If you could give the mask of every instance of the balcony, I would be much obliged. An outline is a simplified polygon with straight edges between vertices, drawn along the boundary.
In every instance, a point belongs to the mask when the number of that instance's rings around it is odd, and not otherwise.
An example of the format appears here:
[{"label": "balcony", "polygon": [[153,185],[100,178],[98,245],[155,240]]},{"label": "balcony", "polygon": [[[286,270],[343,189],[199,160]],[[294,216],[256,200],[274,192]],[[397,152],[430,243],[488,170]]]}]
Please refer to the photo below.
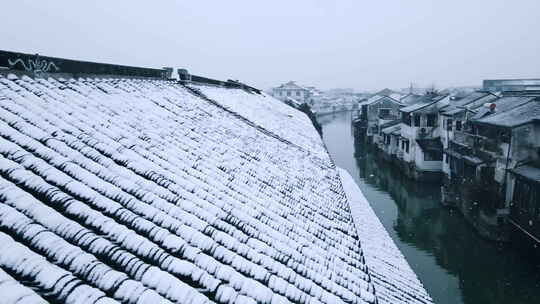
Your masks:
[{"label": "balcony", "polygon": [[501,154],[503,152],[501,146],[502,142],[501,141],[489,138],[460,131],[454,131],[454,136],[453,141],[458,144],[469,148],[475,151],[481,151],[493,153],[497,154]]}]

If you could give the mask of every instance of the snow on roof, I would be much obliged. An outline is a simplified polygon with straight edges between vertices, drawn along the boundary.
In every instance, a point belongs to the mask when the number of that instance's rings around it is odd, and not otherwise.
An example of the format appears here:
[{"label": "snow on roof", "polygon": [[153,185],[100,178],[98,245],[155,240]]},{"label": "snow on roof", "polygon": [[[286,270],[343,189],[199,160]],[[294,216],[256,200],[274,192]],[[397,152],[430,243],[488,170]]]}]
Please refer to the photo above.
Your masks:
[{"label": "snow on roof", "polygon": [[529,102],[535,97],[517,97],[511,96],[513,97],[502,97],[498,99],[490,102],[496,104],[495,112],[491,113],[490,107],[479,107],[476,111],[475,115],[474,115],[469,119],[474,120],[478,120],[488,116],[496,116],[501,114],[509,110]]},{"label": "snow on roof", "polygon": [[[384,233],[384,228],[371,225],[376,215],[366,213],[362,229],[371,233],[359,235],[355,228],[348,202],[335,166],[314,140],[316,132],[298,113],[281,107],[268,96],[244,96],[243,92],[201,89],[219,101],[201,98],[180,84],[166,80],[97,78],[43,79],[0,77],[0,293],[34,302],[79,303],[311,303],[374,303],[396,298],[392,303],[428,303],[429,299],[398,251],[369,250],[370,243],[386,249],[389,239],[363,240],[376,233]],[[273,105],[265,108],[263,100]]]},{"label": "snow on roof", "polygon": [[486,100],[485,103],[488,100],[492,100],[497,98],[498,97],[490,93],[484,92],[474,92],[464,97],[463,98],[452,102],[452,106],[455,107],[464,107],[476,101],[481,100]]},{"label": "snow on roof", "polygon": [[493,94],[485,92],[474,92],[459,100],[453,102],[447,107],[441,111],[442,115],[451,116],[462,112],[468,110],[472,110],[482,106],[486,103],[492,102],[499,98],[499,97]]},{"label": "snow on roof", "polygon": [[368,99],[358,104],[361,105],[369,105],[374,104],[380,101],[387,100],[391,101],[398,104],[402,104],[401,103],[398,98],[396,99],[389,96],[376,95],[372,96]]},{"label": "snow on roof", "polygon": [[403,95],[399,93],[394,93],[387,96],[398,101],[400,100]]},{"label": "snow on roof", "polygon": [[414,104],[401,108],[400,111],[403,112],[408,113],[416,111],[422,109],[431,105],[433,105],[447,97],[447,95],[443,95],[433,96],[425,95],[421,98],[416,100]]},{"label": "snow on roof", "polygon": [[204,86],[194,86],[202,93],[209,98],[217,102],[228,109],[245,117],[259,126],[276,134],[282,138],[298,145],[307,151],[327,161],[329,158],[321,138],[317,132],[306,132],[306,130],[310,130],[312,126],[311,120],[303,113],[294,109],[280,101],[268,95],[256,94],[249,93],[240,89],[231,89],[202,85]]},{"label": "snow on roof", "polygon": [[400,99],[400,102],[406,105],[411,105],[415,103],[417,101],[422,98],[422,96],[413,94],[412,95],[411,93],[404,96]]},{"label": "snow on roof", "polygon": [[368,267],[376,286],[376,291],[380,304],[406,303],[432,303],[432,301],[414,272],[404,258],[402,254],[395,244],[374,212],[369,203],[348,172],[340,168],[338,169],[342,184],[350,204],[351,211],[357,232],[362,242],[363,249]]},{"label": "snow on roof", "polygon": [[385,96],[389,96],[393,94],[399,94],[399,93],[388,88],[384,88],[386,89],[383,89],[374,94],[374,95]]},{"label": "snow on roof", "polygon": [[494,115],[490,115],[478,120],[478,122],[497,126],[508,127],[512,128],[518,126],[528,123],[530,123],[534,120],[540,118],[540,101],[531,101],[521,105],[502,113]]},{"label": "snow on roof", "polygon": [[382,133],[386,134],[390,134],[401,129],[400,123],[396,125],[391,126],[381,129]]}]

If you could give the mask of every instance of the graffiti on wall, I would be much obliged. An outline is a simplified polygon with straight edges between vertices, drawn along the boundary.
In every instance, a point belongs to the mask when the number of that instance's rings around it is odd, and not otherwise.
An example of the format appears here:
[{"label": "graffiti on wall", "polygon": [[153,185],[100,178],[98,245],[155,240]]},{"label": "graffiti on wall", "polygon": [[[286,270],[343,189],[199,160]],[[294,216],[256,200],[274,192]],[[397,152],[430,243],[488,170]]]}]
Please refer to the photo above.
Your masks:
[{"label": "graffiti on wall", "polygon": [[30,72],[57,72],[60,70],[56,64],[52,61],[40,58],[40,56],[36,54],[35,58],[28,58],[26,61],[20,58],[14,59],[8,59],[8,61],[10,68],[14,68],[18,65],[24,69],[25,71]]}]

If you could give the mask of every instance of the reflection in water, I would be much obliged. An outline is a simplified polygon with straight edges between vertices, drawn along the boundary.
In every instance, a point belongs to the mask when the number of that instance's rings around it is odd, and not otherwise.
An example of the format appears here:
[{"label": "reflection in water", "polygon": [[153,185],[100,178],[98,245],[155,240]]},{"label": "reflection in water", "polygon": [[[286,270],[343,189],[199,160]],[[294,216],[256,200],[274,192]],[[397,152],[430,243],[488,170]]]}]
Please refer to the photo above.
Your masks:
[{"label": "reflection in water", "polygon": [[345,169],[353,176],[383,224],[417,274],[436,303],[465,303],[469,304],[486,303],[540,303],[540,269],[531,262],[517,255],[514,251],[500,248],[495,244],[479,238],[458,212],[441,207],[440,202],[440,188],[435,185],[417,183],[403,177],[400,172],[382,161],[378,161],[373,151],[360,147],[355,150],[350,121],[350,112],[320,116],[319,121],[323,126],[323,137],[326,145],[336,164]]}]

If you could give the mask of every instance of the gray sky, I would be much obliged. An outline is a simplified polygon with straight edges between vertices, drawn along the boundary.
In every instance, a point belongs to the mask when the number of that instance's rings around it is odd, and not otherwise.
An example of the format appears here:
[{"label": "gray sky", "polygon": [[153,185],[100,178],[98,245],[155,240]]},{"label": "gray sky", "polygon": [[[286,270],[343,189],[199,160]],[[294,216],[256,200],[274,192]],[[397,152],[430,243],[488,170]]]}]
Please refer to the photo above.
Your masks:
[{"label": "gray sky", "polygon": [[434,84],[438,87],[480,84],[482,79],[513,77],[540,78],[540,0],[380,0],[376,1],[316,0],[265,1],[247,0],[140,1],[136,0],[95,1],[58,0],[36,1],[3,1],[0,11],[0,49],[95,61],[153,67],[172,66],[186,68],[195,74],[222,79],[235,78],[264,89],[288,80],[323,88],[350,87],[358,89],[401,88],[412,82],[419,86]]}]

